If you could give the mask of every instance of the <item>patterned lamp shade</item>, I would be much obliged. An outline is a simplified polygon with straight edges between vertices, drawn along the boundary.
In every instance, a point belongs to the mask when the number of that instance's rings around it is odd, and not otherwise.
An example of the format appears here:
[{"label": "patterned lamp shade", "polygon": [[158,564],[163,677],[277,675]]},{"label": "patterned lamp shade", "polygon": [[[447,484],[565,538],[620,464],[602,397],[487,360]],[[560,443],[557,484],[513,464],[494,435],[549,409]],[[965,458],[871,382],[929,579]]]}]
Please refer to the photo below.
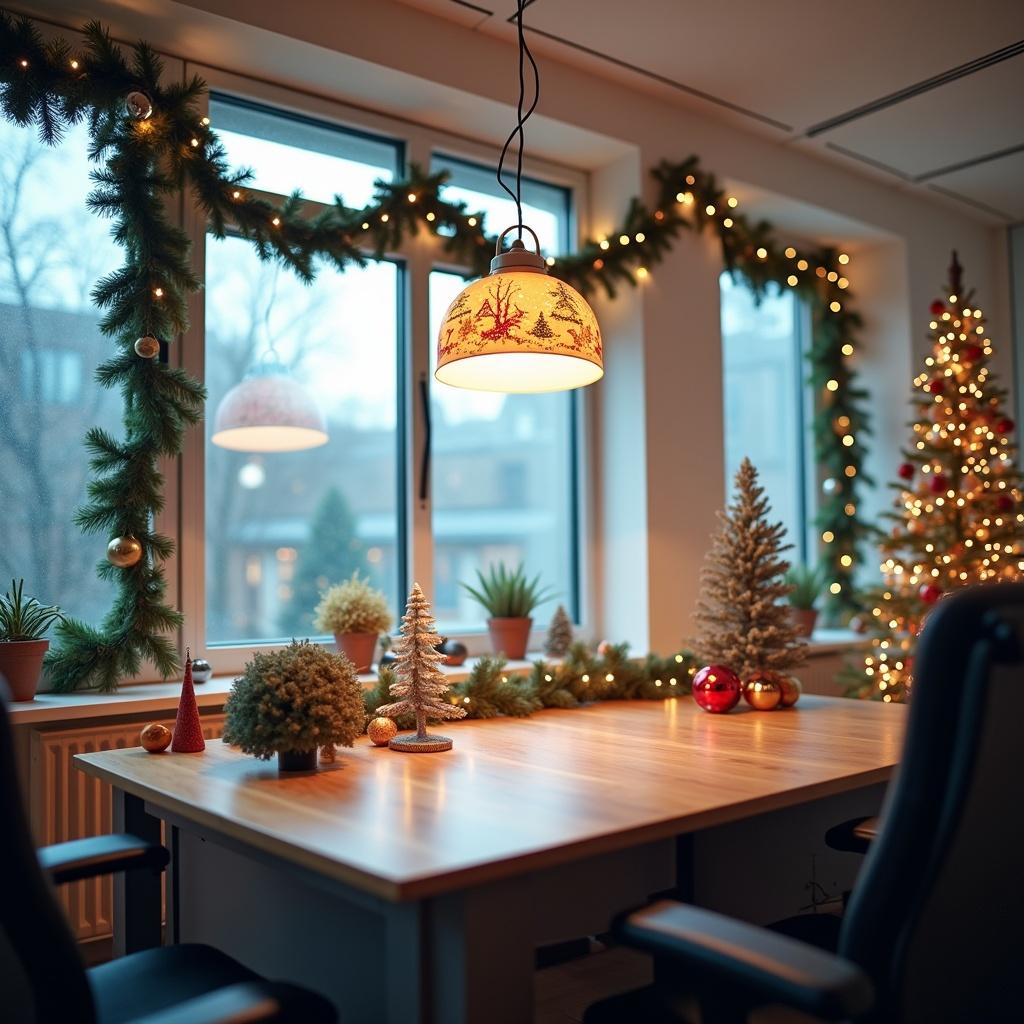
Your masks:
[{"label": "patterned lamp shade", "polygon": [[277,362],[263,365],[228,392],[221,401],[217,409],[211,441],[218,446],[231,450],[249,452],[279,452],[296,451],[321,446],[328,441],[324,417],[310,395]]},{"label": "patterned lamp shade", "polygon": [[584,298],[570,286],[549,276],[542,256],[527,251],[519,239],[505,253],[500,252],[501,240],[513,227],[499,235],[498,252],[491,264],[491,274],[465,287],[447,309],[438,338],[436,379],[443,383],[467,389],[513,393],[531,393],[567,390],[591,384],[603,377],[603,351],[600,331],[595,315]]}]

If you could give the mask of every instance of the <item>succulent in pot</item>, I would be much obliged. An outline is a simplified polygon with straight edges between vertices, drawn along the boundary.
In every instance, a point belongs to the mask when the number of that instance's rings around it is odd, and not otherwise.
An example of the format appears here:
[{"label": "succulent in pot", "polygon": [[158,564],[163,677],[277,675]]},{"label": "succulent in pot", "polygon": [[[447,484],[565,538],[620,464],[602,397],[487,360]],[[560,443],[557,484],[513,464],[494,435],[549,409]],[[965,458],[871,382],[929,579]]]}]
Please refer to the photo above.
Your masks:
[{"label": "succulent in pot", "polygon": [[823,590],[825,581],[823,569],[819,566],[792,565],[786,574],[786,581],[790,588],[788,599],[791,609],[791,614],[803,636],[810,637],[814,630],[818,615],[815,604]]},{"label": "succulent in pot", "polygon": [[379,636],[390,628],[392,617],[385,594],[371,586],[368,579],[363,579],[355,571],[350,578],[325,590],[315,611],[314,620],[317,629],[334,635],[337,646],[353,663],[357,672],[369,672]]},{"label": "succulent in pot", "polygon": [[63,622],[63,617],[58,607],[41,605],[35,598],[25,599],[23,595],[24,580],[12,580],[10,589],[0,600],[0,678],[6,679],[11,690],[12,700],[25,701],[34,699],[42,672],[44,656],[50,644],[44,635],[54,622]]},{"label": "succulent in pot", "polygon": [[362,733],[365,721],[362,688],[350,661],[308,641],[293,641],[290,646],[278,651],[256,654],[246,665],[242,676],[235,680],[225,705],[224,741],[265,761],[277,753],[281,771],[316,769],[318,748],[338,746],[352,746],[354,739]]},{"label": "succulent in pot", "polygon": [[540,574],[529,580],[522,564],[510,571],[503,563],[490,566],[486,574],[477,570],[478,586],[462,583],[463,588],[489,613],[488,624],[492,645],[496,654],[503,654],[510,659],[522,659],[525,655],[531,627],[533,610],[552,595],[551,591],[540,586]]}]

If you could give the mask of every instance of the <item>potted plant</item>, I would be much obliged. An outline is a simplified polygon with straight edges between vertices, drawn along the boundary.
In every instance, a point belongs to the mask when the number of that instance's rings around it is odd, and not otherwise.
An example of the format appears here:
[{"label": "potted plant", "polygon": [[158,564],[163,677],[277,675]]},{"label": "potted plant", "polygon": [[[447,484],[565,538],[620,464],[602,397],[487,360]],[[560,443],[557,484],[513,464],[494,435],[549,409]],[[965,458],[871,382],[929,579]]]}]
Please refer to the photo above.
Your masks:
[{"label": "potted plant", "polygon": [[235,680],[225,705],[224,741],[265,761],[277,753],[280,771],[315,770],[318,748],[335,745],[352,746],[354,739],[362,733],[365,721],[362,688],[349,661],[308,641],[293,641],[289,647],[269,653],[258,653],[246,665],[242,676]]},{"label": "potted plant", "polygon": [[315,625],[318,630],[333,633],[337,647],[351,660],[358,672],[369,672],[379,635],[389,629],[392,619],[385,594],[371,586],[368,579],[361,579],[355,571],[350,579],[329,588],[323,593],[315,612]]},{"label": "potted plant", "polygon": [[64,621],[58,607],[41,605],[35,598],[23,599],[24,579],[16,581],[12,579],[11,588],[0,600],[0,678],[6,678],[14,701],[33,700],[41,676],[44,656],[50,643],[43,636],[54,622]]},{"label": "potted plant", "polygon": [[540,575],[528,580],[522,563],[511,573],[502,562],[489,568],[487,574],[477,571],[479,587],[463,583],[463,587],[489,613],[488,626],[494,651],[511,659],[522,659],[525,655],[532,623],[531,612],[550,595],[550,591],[539,587]]},{"label": "potted plant", "polygon": [[820,566],[792,565],[786,574],[786,581],[790,588],[788,597],[792,616],[803,636],[808,637],[812,635],[819,612],[814,606],[824,587],[824,575]]}]

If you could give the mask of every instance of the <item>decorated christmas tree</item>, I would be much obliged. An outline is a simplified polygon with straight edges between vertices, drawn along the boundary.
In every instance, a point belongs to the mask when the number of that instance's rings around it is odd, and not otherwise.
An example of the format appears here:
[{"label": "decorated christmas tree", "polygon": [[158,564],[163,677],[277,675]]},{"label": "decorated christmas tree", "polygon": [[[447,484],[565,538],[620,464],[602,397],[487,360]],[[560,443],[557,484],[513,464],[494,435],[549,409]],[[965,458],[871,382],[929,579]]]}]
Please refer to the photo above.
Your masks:
[{"label": "decorated christmas tree", "polygon": [[786,529],[781,522],[769,522],[770,506],[752,463],[746,457],[735,476],[735,495],[726,512],[719,513],[720,527],[714,537],[701,574],[702,596],[698,603],[697,620],[700,635],[694,646],[704,661],[729,667],[744,681],[758,670],[785,671],[802,660],[806,648],[785,599],[790,589],[784,578],[790,564],[779,556],[792,545],[783,543]]},{"label": "decorated christmas tree", "polygon": [[946,593],[967,585],[1017,579],[1024,575],[1024,514],[1021,510],[1021,479],[1011,438],[1015,426],[1004,408],[1005,396],[989,366],[993,351],[982,311],[973,304],[973,290],[964,290],[961,267],[954,251],[946,294],[931,304],[929,330],[932,347],[922,372],[913,380],[911,436],[899,469],[892,529],[881,545],[883,585],[867,597],[873,645],[861,664],[846,675],[850,694],[889,701],[904,701],[912,688],[915,641],[930,608]]},{"label": "decorated christmas tree", "polygon": [[454,705],[446,698],[448,683],[438,665],[446,659],[437,649],[442,639],[435,630],[435,621],[430,612],[430,606],[418,583],[413,583],[401,627],[401,634],[394,644],[396,681],[390,685],[390,696],[399,699],[376,710],[378,715],[394,718],[410,713],[416,716],[416,734],[395,737],[390,744],[393,749],[411,752],[429,752],[450,749],[453,741],[445,737],[427,734],[427,720],[462,719],[466,713],[463,708]]},{"label": "decorated christmas tree", "polygon": [[538,315],[533,327],[527,334],[540,339],[549,339],[556,336],[554,331],[551,328],[542,310]]},{"label": "decorated christmas tree", "polygon": [[551,621],[545,643],[545,652],[549,657],[562,658],[567,654],[573,639],[572,623],[564,607],[559,605]]}]

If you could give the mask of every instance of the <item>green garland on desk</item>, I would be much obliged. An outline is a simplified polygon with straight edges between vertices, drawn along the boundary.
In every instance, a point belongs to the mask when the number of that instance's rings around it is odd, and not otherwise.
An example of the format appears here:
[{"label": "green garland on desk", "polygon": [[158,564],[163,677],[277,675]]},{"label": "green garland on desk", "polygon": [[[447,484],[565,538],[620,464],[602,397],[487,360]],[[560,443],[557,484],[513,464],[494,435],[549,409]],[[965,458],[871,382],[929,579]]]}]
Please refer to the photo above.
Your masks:
[{"label": "green garland on desk", "polygon": [[[88,24],[80,47],[61,39],[45,42],[31,21],[0,11],[0,114],[16,124],[36,126],[45,143],[58,145],[70,124],[88,121],[96,170],[89,207],[112,220],[126,259],[122,267],[98,283],[92,294],[115,352],[96,372],[100,386],[120,389],[124,397],[123,438],[93,428],[86,437],[92,473],[86,503],[75,515],[82,530],[141,542],[142,558],[130,566],[100,562],[97,572],[117,585],[116,601],[98,629],[71,618],[60,626],[47,664],[50,682],[59,692],[91,687],[110,692],[149,658],[166,678],[177,670],[179,658],[171,636],[182,624],[181,614],[165,603],[164,562],[173,554],[173,542],[152,528],[165,496],[158,460],[180,455],[186,430],[199,421],[206,394],[200,382],[134,343],[159,339],[163,348],[187,328],[187,298],[201,286],[190,267],[188,237],[165,216],[164,199],[186,190],[204,212],[212,235],[222,238],[230,228],[251,242],[260,258],[278,262],[309,281],[319,258],[340,269],[381,257],[421,231],[435,235],[448,260],[478,275],[486,272],[494,246],[481,214],[443,198],[445,173],[430,174],[412,164],[404,182],[378,182],[373,202],[356,210],[341,201],[311,218],[298,192],[277,206],[247,188],[251,172],[230,170],[224,149],[201,110],[206,84],[196,76],[183,83],[161,84],[162,63],[150,45],[138,43],[128,60],[100,23]],[[620,283],[642,284],[684,230],[717,234],[727,270],[743,277],[760,297],[771,286],[794,288],[811,304],[814,322],[810,380],[821,396],[814,430],[818,457],[831,481],[819,518],[827,551],[833,600],[839,608],[854,608],[852,581],[860,541],[869,530],[857,513],[867,419],[848,359],[854,352],[860,319],[850,307],[845,255],[826,249],[783,249],[766,221],[750,222],[694,155],[681,163],[664,162],[652,171],[659,193],[651,208],[634,198],[620,228],[607,237],[588,239],[575,254],[550,259],[550,273],[589,294],[601,287],[611,297]]]}]

